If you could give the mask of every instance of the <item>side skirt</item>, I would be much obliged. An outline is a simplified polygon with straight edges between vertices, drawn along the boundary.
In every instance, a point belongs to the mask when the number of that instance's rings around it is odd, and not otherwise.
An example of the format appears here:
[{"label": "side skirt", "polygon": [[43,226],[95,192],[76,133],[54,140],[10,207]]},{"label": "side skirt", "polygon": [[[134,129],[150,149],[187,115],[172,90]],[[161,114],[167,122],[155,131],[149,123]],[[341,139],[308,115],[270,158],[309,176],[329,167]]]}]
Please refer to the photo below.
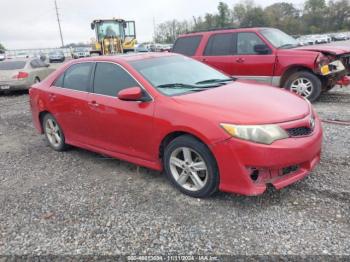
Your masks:
[{"label": "side skirt", "polygon": [[155,162],[149,161],[132,156],[120,153],[114,152],[109,151],[104,149],[94,147],[94,146],[83,144],[84,143],[74,142],[68,141],[67,143],[70,145],[80,148],[88,150],[94,152],[110,156],[114,158],[129,162],[134,164],[152,169],[159,171],[163,171],[163,167],[160,161]]}]

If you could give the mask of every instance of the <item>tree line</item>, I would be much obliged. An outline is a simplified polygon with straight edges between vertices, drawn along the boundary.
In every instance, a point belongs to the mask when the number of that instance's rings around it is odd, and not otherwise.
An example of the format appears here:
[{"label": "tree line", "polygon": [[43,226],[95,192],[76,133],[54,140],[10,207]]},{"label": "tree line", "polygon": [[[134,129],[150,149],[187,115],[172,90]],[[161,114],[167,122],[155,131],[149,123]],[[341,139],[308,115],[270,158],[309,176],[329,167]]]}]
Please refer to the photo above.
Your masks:
[{"label": "tree line", "polygon": [[315,34],[320,33],[344,31],[350,30],[350,0],[331,0],[327,2],[324,0],[307,0],[302,4],[300,8],[291,3],[283,2],[279,2],[271,5],[264,8],[254,3],[253,0],[247,0],[247,1],[230,6],[224,2],[219,2],[216,13],[207,13],[202,16],[194,17],[190,20],[179,21],[175,19],[158,24],[155,31],[154,41],[160,43],[173,43],[178,35],[192,31],[207,30],[220,28],[243,27],[271,27],[278,28],[292,35]]}]

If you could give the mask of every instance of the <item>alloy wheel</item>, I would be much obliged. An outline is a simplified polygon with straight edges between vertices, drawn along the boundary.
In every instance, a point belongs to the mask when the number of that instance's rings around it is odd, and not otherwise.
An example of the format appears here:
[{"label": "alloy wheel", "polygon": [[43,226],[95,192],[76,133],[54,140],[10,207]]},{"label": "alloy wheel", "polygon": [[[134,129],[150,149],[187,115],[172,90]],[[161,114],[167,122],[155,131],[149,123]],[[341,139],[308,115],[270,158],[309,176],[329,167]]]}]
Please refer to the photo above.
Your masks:
[{"label": "alloy wheel", "polygon": [[45,132],[49,141],[51,145],[55,147],[59,147],[62,142],[62,137],[59,126],[58,125],[54,119],[50,118],[46,121],[45,128]]},{"label": "alloy wheel", "polygon": [[179,147],[172,152],[170,158],[170,168],[171,174],[174,178],[178,185],[189,191],[198,191],[202,189],[206,184],[208,180],[208,170],[207,165],[199,153],[192,149],[188,147]]},{"label": "alloy wheel", "polygon": [[290,90],[295,93],[304,97],[307,98],[312,94],[314,87],[312,83],[309,79],[305,78],[297,78],[291,83]]}]

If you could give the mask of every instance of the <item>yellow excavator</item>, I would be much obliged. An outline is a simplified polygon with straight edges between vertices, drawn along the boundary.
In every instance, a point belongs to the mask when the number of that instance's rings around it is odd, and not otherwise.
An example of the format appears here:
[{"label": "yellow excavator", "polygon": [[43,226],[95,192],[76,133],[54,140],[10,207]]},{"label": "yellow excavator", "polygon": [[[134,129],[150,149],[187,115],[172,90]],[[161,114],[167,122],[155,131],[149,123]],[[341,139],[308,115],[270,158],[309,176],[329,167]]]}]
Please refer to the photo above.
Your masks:
[{"label": "yellow excavator", "polygon": [[135,25],[135,21],[127,21],[120,19],[112,18],[114,19],[104,19],[94,20],[91,24],[91,29],[95,31],[96,39],[92,39],[92,49],[90,52],[90,56],[97,55],[111,55],[124,53],[134,51],[137,43]]}]

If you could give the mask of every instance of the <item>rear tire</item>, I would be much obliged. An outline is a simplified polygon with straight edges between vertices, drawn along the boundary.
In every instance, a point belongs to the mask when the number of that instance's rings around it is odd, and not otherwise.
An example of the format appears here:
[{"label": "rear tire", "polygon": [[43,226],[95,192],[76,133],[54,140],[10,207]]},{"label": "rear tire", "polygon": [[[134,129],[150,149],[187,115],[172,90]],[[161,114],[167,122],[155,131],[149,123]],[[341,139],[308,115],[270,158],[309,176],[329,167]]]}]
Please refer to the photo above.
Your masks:
[{"label": "rear tire", "polygon": [[46,139],[50,147],[57,151],[62,151],[66,150],[68,146],[65,142],[65,137],[62,129],[55,118],[50,114],[48,112],[44,117],[42,123],[42,125]]},{"label": "rear tire", "polygon": [[202,198],[210,196],[218,190],[219,180],[219,173],[215,159],[206,145],[189,135],[184,135],[176,138],[169,143],[165,149],[163,160],[165,172],[172,184],[183,193],[192,197]]},{"label": "rear tire", "polygon": [[284,85],[284,88],[288,90],[306,98],[311,102],[312,102],[316,101],[319,97],[321,93],[322,89],[322,83],[320,79],[315,75],[307,71],[300,71],[291,75],[287,80]]}]

